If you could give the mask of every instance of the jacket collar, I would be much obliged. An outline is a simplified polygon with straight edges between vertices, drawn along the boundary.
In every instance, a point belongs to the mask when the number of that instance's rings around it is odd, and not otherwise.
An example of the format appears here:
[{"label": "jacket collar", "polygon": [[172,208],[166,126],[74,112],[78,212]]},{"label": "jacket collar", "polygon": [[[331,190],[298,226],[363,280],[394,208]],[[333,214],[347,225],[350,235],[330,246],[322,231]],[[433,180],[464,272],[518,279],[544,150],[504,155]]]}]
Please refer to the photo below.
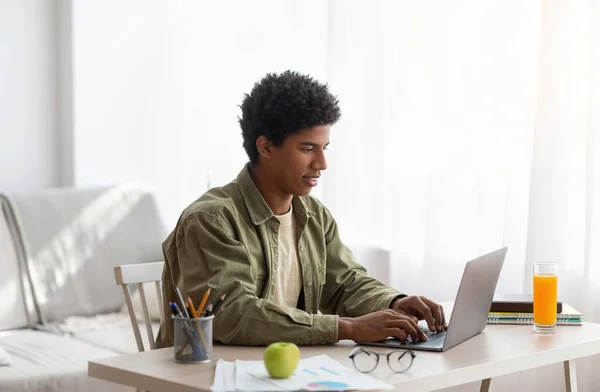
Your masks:
[{"label": "jacket collar", "polygon": [[[260,225],[275,216],[258,189],[250,173],[251,167],[249,162],[241,170],[237,177],[237,183],[251,218],[254,225]],[[301,216],[306,216],[307,219],[315,215],[313,211],[309,209],[304,200],[305,197],[294,196],[292,202],[295,212]]]}]

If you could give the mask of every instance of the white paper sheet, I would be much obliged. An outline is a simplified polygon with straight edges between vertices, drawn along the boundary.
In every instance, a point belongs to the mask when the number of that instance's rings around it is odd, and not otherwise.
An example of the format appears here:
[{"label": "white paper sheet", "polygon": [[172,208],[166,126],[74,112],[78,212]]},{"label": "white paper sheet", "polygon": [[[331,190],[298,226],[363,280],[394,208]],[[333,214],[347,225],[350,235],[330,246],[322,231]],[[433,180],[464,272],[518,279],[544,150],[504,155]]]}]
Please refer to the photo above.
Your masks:
[{"label": "white paper sheet", "polygon": [[270,378],[264,366],[263,361],[240,361],[232,362],[218,361],[212,392],[240,392],[261,391],[265,392],[276,391],[295,391],[372,390],[393,389],[392,386],[375,378],[344,366],[338,362],[325,355],[302,359],[293,375],[286,379],[276,379]]},{"label": "white paper sheet", "polygon": [[263,369],[268,379],[268,376],[263,361],[241,361],[239,360],[235,362],[235,391],[239,392],[254,391],[268,392],[275,391],[280,391],[283,389],[267,381],[256,378],[249,370],[252,369]]},{"label": "white paper sheet", "polygon": [[213,382],[211,389],[212,392],[222,392],[235,391],[235,362],[227,362],[220,359],[216,365],[215,374]]}]

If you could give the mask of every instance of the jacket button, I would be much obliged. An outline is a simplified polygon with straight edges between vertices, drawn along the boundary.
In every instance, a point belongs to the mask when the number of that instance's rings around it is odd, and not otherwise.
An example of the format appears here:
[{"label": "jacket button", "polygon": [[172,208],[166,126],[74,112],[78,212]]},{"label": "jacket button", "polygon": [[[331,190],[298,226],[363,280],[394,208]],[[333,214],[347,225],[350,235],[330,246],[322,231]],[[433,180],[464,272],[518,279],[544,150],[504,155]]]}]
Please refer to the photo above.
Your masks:
[{"label": "jacket button", "polygon": [[301,253],[304,249],[301,245],[300,248]]},{"label": "jacket button", "polygon": [[307,286],[310,287],[312,286],[312,281],[308,281],[310,282],[307,282]]}]

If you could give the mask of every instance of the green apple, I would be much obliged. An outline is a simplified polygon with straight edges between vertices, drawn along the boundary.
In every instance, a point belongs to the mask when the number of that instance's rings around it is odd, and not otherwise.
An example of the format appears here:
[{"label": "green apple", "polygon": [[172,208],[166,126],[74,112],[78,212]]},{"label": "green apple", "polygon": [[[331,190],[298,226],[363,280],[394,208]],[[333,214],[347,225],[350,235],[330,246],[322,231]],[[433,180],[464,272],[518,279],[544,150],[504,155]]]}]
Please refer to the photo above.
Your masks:
[{"label": "green apple", "polygon": [[287,378],[291,376],[295,370],[300,360],[300,350],[295,344],[286,342],[277,342],[269,345],[264,352],[264,364],[271,378]]}]

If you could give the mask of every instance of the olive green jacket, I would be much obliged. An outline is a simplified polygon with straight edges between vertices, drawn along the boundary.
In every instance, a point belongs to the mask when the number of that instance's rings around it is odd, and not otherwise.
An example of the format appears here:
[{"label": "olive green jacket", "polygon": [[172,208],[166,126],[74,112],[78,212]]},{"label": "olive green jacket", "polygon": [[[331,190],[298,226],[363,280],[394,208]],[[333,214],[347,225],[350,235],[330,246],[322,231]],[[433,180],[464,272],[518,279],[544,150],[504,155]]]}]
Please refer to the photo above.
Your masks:
[{"label": "olive green jacket", "polygon": [[157,340],[158,347],[173,346],[173,323],[168,303],[177,301],[173,284],[177,285],[184,296],[189,295],[197,306],[210,286],[211,290],[209,303],[214,303],[224,293],[226,298],[214,319],[213,339],[225,344],[248,345],[264,345],[277,341],[287,341],[301,345],[330,344],[338,341],[338,317],[353,317],[388,308],[399,292],[366,275],[366,269],[357,263],[351,252],[340,240],[336,223],[328,210],[316,199],[310,196],[293,198],[293,209],[299,229],[298,253],[303,284],[298,308],[277,306],[271,301],[276,285],[286,283],[276,281],[278,260],[278,220],[268,206],[254,183],[247,164],[235,180],[223,187],[210,190],[184,210],[174,230],[163,243],[165,266],[162,279],[165,320],[161,326]]}]

